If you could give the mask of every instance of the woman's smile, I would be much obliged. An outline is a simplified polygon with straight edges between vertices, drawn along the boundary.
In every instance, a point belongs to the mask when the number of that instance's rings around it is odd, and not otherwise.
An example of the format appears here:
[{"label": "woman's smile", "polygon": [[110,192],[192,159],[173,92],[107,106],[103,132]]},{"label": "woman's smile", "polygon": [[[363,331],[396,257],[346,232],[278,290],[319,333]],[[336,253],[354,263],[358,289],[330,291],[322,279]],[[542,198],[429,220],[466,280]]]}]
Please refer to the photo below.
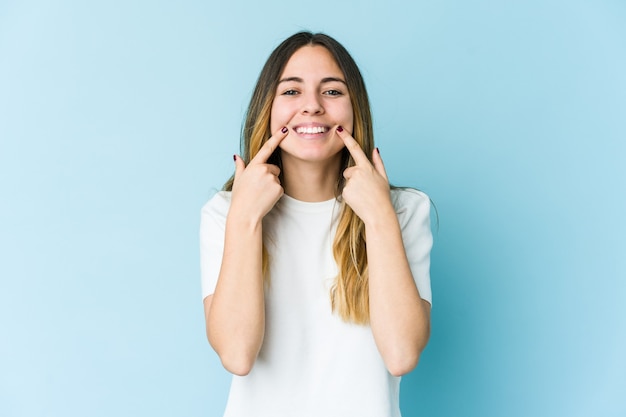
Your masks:
[{"label": "woman's smile", "polygon": [[303,139],[323,139],[327,137],[327,134],[330,130],[330,126],[317,123],[309,123],[305,124],[300,124],[293,127],[291,129],[297,136]]}]

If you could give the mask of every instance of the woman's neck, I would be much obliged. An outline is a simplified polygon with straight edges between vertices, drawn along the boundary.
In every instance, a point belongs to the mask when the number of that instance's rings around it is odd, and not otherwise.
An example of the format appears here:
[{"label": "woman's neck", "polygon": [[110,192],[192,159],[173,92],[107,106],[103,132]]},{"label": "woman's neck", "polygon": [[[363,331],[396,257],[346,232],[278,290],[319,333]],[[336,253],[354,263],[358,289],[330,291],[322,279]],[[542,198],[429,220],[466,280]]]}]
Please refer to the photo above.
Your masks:
[{"label": "woman's neck", "polygon": [[317,162],[299,161],[295,161],[290,158],[283,158],[282,165],[282,169],[283,187],[287,195],[298,200],[308,202],[317,202],[330,200],[335,197],[337,182],[339,173],[340,159],[340,155],[337,157],[323,163]]}]

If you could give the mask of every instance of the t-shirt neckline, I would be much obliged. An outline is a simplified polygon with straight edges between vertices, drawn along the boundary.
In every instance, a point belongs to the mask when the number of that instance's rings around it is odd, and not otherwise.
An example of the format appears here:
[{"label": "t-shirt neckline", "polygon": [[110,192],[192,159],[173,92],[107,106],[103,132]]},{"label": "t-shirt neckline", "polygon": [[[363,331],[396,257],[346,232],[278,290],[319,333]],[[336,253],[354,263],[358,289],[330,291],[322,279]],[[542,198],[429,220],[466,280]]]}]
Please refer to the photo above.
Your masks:
[{"label": "t-shirt neckline", "polygon": [[286,208],[306,212],[323,212],[333,208],[338,202],[336,198],[333,198],[325,201],[315,202],[307,202],[296,199],[287,195],[288,194],[284,194],[279,201],[280,205]]}]

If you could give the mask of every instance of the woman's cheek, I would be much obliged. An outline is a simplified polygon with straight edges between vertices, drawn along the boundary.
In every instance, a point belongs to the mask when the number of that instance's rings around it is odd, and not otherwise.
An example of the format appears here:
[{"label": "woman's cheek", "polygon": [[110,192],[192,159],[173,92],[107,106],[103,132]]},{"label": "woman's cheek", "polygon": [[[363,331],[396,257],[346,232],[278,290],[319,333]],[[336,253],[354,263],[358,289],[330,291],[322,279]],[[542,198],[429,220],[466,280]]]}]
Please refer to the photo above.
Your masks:
[{"label": "woman's cheek", "polygon": [[289,122],[291,119],[288,115],[275,112],[272,112],[270,119],[270,130],[272,134],[284,126],[287,126]]}]

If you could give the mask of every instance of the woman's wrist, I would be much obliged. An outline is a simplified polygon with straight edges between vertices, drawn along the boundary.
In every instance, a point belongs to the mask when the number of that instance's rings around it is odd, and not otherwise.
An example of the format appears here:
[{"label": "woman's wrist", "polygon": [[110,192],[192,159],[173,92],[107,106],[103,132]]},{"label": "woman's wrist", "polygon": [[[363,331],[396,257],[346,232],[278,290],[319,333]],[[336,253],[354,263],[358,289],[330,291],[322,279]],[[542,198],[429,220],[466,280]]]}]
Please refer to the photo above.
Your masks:
[{"label": "woman's wrist", "polygon": [[383,228],[397,224],[397,216],[394,208],[391,202],[386,202],[379,205],[366,216],[364,216],[361,218],[365,225],[366,229],[371,228]]},{"label": "woman's wrist", "polygon": [[262,226],[262,220],[264,216],[258,213],[250,212],[250,210],[240,209],[231,206],[228,214],[226,220],[227,229],[231,229],[233,228],[241,232],[248,230],[253,232]]}]

